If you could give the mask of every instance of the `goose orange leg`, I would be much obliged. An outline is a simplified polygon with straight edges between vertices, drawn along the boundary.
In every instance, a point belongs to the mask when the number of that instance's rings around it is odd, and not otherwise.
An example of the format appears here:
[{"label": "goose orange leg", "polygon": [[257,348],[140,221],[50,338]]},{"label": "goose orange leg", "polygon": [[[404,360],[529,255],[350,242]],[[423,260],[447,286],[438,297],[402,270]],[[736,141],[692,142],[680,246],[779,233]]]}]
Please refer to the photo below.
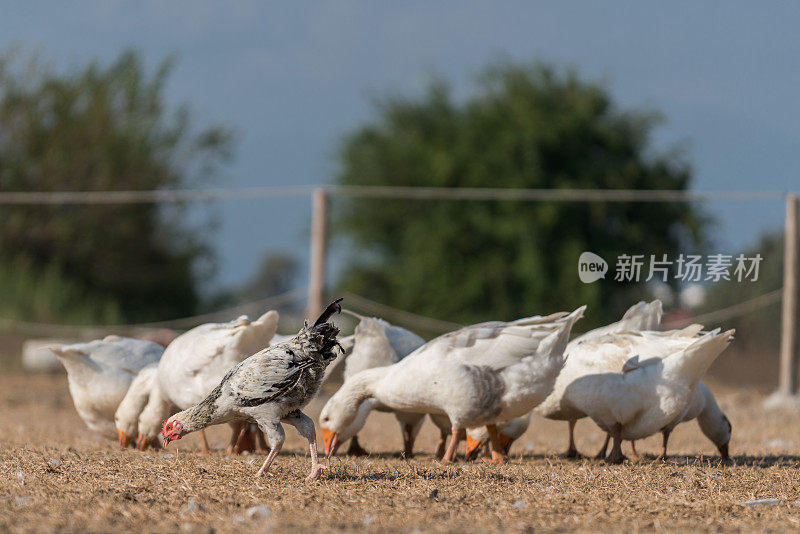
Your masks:
[{"label": "goose orange leg", "polygon": [[577,450],[574,439],[574,429],[577,421],[575,420],[568,421],[569,429],[569,445],[567,451],[561,455],[564,458],[581,458],[581,454]]},{"label": "goose orange leg", "polygon": [[604,443],[594,458],[600,460],[605,459],[608,447],[610,441],[611,435],[610,433],[606,433],[605,439]]},{"label": "goose orange leg", "polygon": [[435,456],[437,460],[442,460],[443,456],[444,456],[447,437],[448,433],[444,430],[440,430],[440,437],[437,443],[437,447],[435,452]]},{"label": "goose orange leg", "polygon": [[611,464],[620,464],[624,462],[626,458],[622,452],[621,448],[622,440],[622,425],[618,423],[613,426],[610,434],[613,439],[613,443],[611,453],[605,459],[606,463]]},{"label": "goose orange leg", "polygon": [[635,442],[636,441],[632,440],[630,441],[632,453],[631,456],[631,461],[636,462],[638,462],[640,459],[635,447]]},{"label": "goose orange leg", "polygon": [[405,459],[411,459],[413,456],[413,447],[415,439],[414,440],[413,431],[414,427],[410,424],[405,424],[403,428],[404,456]]},{"label": "goose orange leg", "polygon": [[198,432],[200,433],[201,443],[201,454],[203,455],[207,455],[210,453],[210,449],[206,435],[203,429]]},{"label": "goose orange leg", "polygon": [[444,455],[441,460],[441,463],[445,464],[450,463],[455,461],[456,454],[458,446],[461,440],[465,439],[466,431],[465,429],[459,429],[453,428],[450,443]]},{"label": "goose orange leg", "polygon": [[667,457],[667,447],[669,438],[671,431],[663,430],[662,433],[662,450],[661,454],[657,457],[655,461],[659,462],[666,461]]},{"label": "goose orange leg", "polygon": [[491,451],[491,458],[487,463],[496,464],[502,464],[508,462],[508,456],[504,452],[505,448],[500,437],[499,433],[495,424],[491,424],[486,427],[490,437]]}]

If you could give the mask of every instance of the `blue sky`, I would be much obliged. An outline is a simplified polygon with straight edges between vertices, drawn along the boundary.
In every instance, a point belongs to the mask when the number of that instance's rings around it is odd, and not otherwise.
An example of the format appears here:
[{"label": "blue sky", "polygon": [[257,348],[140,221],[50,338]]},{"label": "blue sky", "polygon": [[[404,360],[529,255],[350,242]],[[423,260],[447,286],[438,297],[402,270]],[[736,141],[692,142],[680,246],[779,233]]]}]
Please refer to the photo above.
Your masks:
[{"label": "blue sky", "polygon": [[[693,163],[696,189],[749,189],[800,190],[796,161],[800,138],[800,38],[796,32],[800,3],[788,2],[494,2],[370,2],[364,1],[268,3],[242,0],[235,2],[128,2],[102,0],[61,2],[0,2],[0,49],[19,44],[24,50],[37,49],[56,66],[76,66],[92,59],[110,60],[126,47],[140,51],[151,67],[171,53],[179,58],[168,88],[170,100],[190,104],[200,122],[229,124],[239,137],[234,161],[224,171],[220,186],[328,183],[335,174],[337,144],[341,135],[373,117],[372,98],[389,94],[419,94],[434,75],[446,78],[460,96],[469,93],[474,75],[493,59],[542,60],[576,68],[584,77],[604,81],[621,107],[660,109],[669,120],[656,137],[661,148],[680,143]],[[213,239],[219,258],[217,284],[237,282],[250,273],[264,250],[286,250],[307,261],[309,199],[294,199],[218,203],[220,226]],[[784,215],[781,201],[746,203],[711,203],[706,208],[721,221],[715,233],[721,252],[734,252],[737,247],[752,242],[762,231],[780,227]]]}]

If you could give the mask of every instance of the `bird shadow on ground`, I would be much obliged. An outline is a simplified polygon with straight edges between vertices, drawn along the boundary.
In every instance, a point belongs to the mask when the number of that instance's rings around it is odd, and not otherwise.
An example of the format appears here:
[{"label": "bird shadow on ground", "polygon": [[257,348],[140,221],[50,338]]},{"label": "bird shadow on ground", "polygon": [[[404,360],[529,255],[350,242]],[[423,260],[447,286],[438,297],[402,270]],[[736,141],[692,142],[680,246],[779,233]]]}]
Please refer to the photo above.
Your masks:
[{"label": "bird shadow on ground", "polygon": [[[344,464],[333,464],[327,471],[327,478],[332,480],[349,481],[396,481],[405,480],[410,478],[428,480],[449,480],[458,477],[460,474],[444,466],[437,470],[435,466],[430,468],[415,468],[410,472],[401,472],[400,470],[389,468],[386,470],[363,472],[361,467]],[[384,466],[378,466],[380,470]]]},{"label": "bird shadow on ground", "polygon": [[676,466],[690,466],[699,467],[703,466],[718,467],[750,467],[761,468],[784,467],[800,467],[800,456],[794,455],[780,455],[758,456],[744,455],[732,456],[729,460],[725,460],[718,456],[670,455],[664,462],[655,462],[656,457],[651,455],[641,455],[639,461],[633,464],[645,464]]},{"label": "bird shadow on ground", "polygon": [[[628,458],[624,465],[709,466],[715,467],[734,466],[742,466],[762,468],[781,467],[800,467],[800,455],[772,455],[762,456],[744,455],[732,456],[730,460],[726,460],[718,456],[694,455],[670,455],[663,461],[656,461],[657,456],[649,454],[640,454],[639,460],[634,462]],[[604,460],[591,457],[565,458],[558,456],[535,454],[512,455],[512,460],[523,461],[546,460],[553,462],[586,463],[590,464],[605,465]]]}]

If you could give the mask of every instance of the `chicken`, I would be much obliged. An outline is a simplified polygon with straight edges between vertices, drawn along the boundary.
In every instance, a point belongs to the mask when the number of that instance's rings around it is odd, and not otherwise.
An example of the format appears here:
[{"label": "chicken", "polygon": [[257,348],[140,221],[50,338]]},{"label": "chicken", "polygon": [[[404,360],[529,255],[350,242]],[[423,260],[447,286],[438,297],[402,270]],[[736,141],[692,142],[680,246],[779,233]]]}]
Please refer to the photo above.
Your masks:
[{"label": "chicken", "polygon": [[312,325],[306,324],[295,337],[256,353],[238,364],[225,375],[219,385],[201,402],[172,416],[163,422],[162,431],[165,446],[171,441],[179,439],[187,434],[215,424],[232,421],[255,422],[266,436],[270,451],[256,476],[266,473],[284,443],[285,435],[281,422],[295,426],[300,434],[308,441],[312,464],[307,481],[317,480],[323,468],[318,462],[315,427],[313,421],[300,410],[318,393],[327,367],[336,357],[338,328],[327,322],[334,313],[341,312],[341,297],[329,305]]},{"label": "chicken", "polygon": [[[156,381],[151,390],[148,402],[141,414],[139,430],[145,438],[158,437],[162,421],[179,410],[188,408],[202,401],[219,383],[222,378],[237,364],[258,351],[270,346],[270,340],[274,337],[278,321],[278,312],[268,311],[252,322],[245,315],[231,322],[202,324],[180,335],[172,341],[159,362]],[[233,427],[229,452],[240,452],[243,447],[242,424]],[[202,454],[208,454],[209,448],[205,435],[201,432]]]}]

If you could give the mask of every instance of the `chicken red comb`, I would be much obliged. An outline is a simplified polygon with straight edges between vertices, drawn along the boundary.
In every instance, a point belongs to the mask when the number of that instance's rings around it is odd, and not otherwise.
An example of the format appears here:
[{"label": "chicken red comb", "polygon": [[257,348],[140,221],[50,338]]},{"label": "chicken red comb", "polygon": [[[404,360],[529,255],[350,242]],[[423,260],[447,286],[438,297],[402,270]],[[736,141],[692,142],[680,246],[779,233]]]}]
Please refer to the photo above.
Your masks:
[{"label": "chicken red comb", "polygon": [[163,420],[162,423],[162,434],[165,438],[167,435],[167,428],[168,422],[167,420]]}]

